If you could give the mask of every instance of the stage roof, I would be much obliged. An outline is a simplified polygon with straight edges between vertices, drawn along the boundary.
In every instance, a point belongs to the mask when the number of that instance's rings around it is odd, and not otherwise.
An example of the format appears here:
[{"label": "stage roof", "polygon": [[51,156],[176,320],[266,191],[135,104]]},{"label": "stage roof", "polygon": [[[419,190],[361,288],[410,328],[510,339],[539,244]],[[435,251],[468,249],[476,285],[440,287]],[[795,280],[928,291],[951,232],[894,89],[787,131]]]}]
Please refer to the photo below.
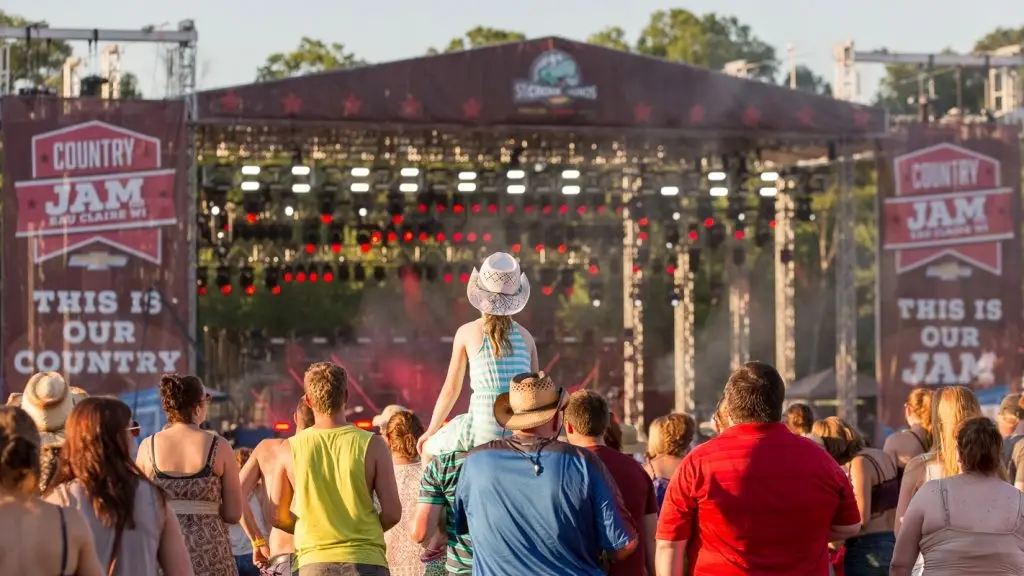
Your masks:
[{"label": "stage roof", "polygon": [[687,65],[553,37],[297,77],[201,92],[197,97],[200,124],[296,125],[313,124],[401,130],[428,129],[478,131],[517,129],[589,131],[605,130],[627,135],[714,137],[831,138],[858,139],[885,135],[888,123],[885,111]]}]

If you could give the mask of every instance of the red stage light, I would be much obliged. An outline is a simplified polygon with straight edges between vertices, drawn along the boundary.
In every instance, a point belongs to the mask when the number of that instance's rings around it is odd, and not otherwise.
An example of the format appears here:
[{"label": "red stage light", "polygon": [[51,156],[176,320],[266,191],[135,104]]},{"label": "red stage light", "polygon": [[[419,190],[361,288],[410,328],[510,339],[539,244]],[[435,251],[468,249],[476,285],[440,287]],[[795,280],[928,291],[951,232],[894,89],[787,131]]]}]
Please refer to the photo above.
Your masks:
[{"label": "red stage light", "polygon": [[483,242],[490,242],[492,239],[492,235],[489,233],[484,233],[483,236]]},{"label": "red stage light", "polygon": [[199,287],[198,291],[199,295],[206,295],[207,293],[207,287],[203,286],[201,287]]},{"label": "red stage light", "polygon": [[697,241],[699,236],[698,232],[695,230],[693,230],[688,233],[689,240],[693,241]]},{"label": "red stage light", "polygon": [[550,296],[553,292],[553,288],[550,286],[544,286],[542,289],[542,293],[546,296]]},{"label": "red stage light", "polygon": [[638,235],[639,240],[643,241],[647,241],[648,236],[647,232],[643,231],[640,231]]},{"label": "red stage light", "polygon": [[443,281],[446,283],[451,283],[453,279],[452,273],[448,272],[447,272],[443,274]]},{"label": "red stage light", "polygon": [[478,204],[473,204],[471,207],[471,211],[475,214],[479,213],[481,210],[481,206]]},{"label": "red stage light", "polygon": [[561,205],[559,208],[560,215],[561,214],[565,215],[568,211],[568,206],[566,205]]},{"label": "red stage light", "polygon": [[305,247],[305,251],[309,254],[311,254],[315,252],[316,248],[317,247],[313,244],[306,244]]},{"label": "red stage light", "polygon": [[425,232],[420,232],[419,235],[419,241],[424,242],[425,242],[429,239],[429,235]]},{"label": "red stage light", "polygon": [[306,273],[301,271],[296,273],[295,280],[298,283],[303,283],[306,281],[307,277]]},{"label": "red stage light", "polygon": [[713,218],[707,218],[704,220],[704,224],[705,228],[711,228],[715,223],[715,219]]},{"label": "red stage light", "polygon": [[334,278],[334,276],[332,272],[328,271],[323,273],[322,280],[327,283],[333,282]]},{"label": "red stage light", "polygon": [[318,274],[315,272],[310,272],[308,275],[308,279],[310,283],[316,283],[318,280]]},{"label": "red stage light", "polygon": [[552,206],[548,205],[546,205],[542,207],[542,213],[546,215],[551,213],[552,209]]},{"label": "red stage light", "polygon": [[341,244],[336,243],[331,245],[331,251],[335,253],[340,253],[342,247]]},{"label": "red stage light", "polygon": [[514,253],[519,253],[521,250],[521,244],[517,243],[513,244],[511,248]]},{"label": "red stage light", "polygon": [[288,272],[284,273],[283,278],[286,283],[291,283],[294,279],[294,274],[291,272]]},{"label": "red stage light", "polygon": [[388,243],[394,243],[397,239],[397,233],[392,231],[388,231],[386,235],[386,239]]},{"label": "red stage light", "polygon": [[271,288],[271,293],[274,295],[279,295],[281,292],[281,287],[278,285],[276,285]]},{"label": "red stage light", "polygon": [[382,239],[382,235],[380,231],[373,231],[370,236],[371,244],[380,244]]},{"label": "red stage light", "polygon": [[577,207],[576,212],[581,215],[585,214],[586,212],[586,207],[581,205],[582,206]]},{"label": "red stage light", "polygon": [[603,205],[597,207],[597,213],[600,214],[604,214],[606,211],[607,210],[605,206]]},{"label": "red stage light", "polygon": [[466,237],[468,242],[476,242],[477,240],[477,234],[473,232],[469,232]]},{"label": "red stage light", "polygon": [[420,203],[417,208],[418,212],[422,213],[426,213],[428,211],[428,207],[426,204]]},{"label": "red stage light", "polygon": [[639,265],[634,264],[633,267],[633,274],[637,274],[640,272],[641,268]]},{"label": "red stage light", "polygon": [[291,428],[290,423],[286,422],[278,422],[274,424],[273,429],[277,432],[289,432]]},{"label": "red stage light", "polygon": [[528,214],[532,214],[535,210],[535,207],[532,205],[525,205],[523,211],[524,209],[524,213]]},{"label": "red stage light", "polygon": [[453,207],[453,213],[458,214],[460,214],[464,212],[464,206],[461,204],[455,204]]},{"label": "red stage light", "polygon": [[488,211],[492,214],[496,214],[498,211],[498,206],[495,204],[492,204],[488,205]]},{"label": "red stage light", "polygon": [[443,204],[436,204],[435,207],[436,212],[440,213],[444,213],[446,210],[446,206]]},{"label": "red stage light", "polygon": [[591,275],[596,275],[600,273],[599,267],[595,264],[590,264],[587,271]]},{"label": "red stage light", "polygon": [[257,214],[253,213],[247,213],[246,218],[247,222],[250,224],[254,224],[258,219],[258,218]]},{"label": "red stage light", "polygon": [[743,240],[745,236],[745,232],[741,230],[737,230],[734,232],[734,236],[736,240]]},{"label": "red stage light", "polygon": [[676,270],[676,266],[671,264],[667,265],[665,269],[666,273],[673,276]]},{"label": "red stage light", "polygon": [[453,241],[456,242],[461,242],[463,239],[463,234],[460,232],[454,232],[453,235]]},{"label": "red stage light", "polygon": [[535,251],[539,253],[539,252],[543,252],[545,248],[543,244],[539,244],[535,246]]},{"label": "red stage light", "polygon": [[649,222],[648,218],[644,217],[643,217],[638,220],[638,225],[642,227],[648,226]]},{"label": "red stage light", "polygon": [[776,226],[776,220],[772,219],[769,223],[770,228],[774,229]]},{"label": "red stage light", "polygon": [[568,287],[563,289],[563,293],[567,296],[571,296],[574,292],[574,288],[570,287]]},{"label": "red stage light", "polygon": [[244,291],[246,295],[251,296],[255,294],[256,289],[254,285],[249,285],[244,288]]},{"label": "red stage light", "polygon": [[359,420],[355,422],[356,427],[364,430],[370,430],[372,427],[372,420]]},{"label": "red stage light", "polygon": [[326,225],[331,223],[333,220],[333,216],[330,214],[321,214],[321,222]]},{"label": "red stage light", "polygon": [[232,290],[232,289],[231,285],[225,285],[220,288],[222,294],[225,295],[230,295]]},{"label": "red stage light", "polygon": [[567,250],[567,246],[563,244],[557,247],[557,251],[561,254],[564,254]]},{"label": "red stage light", "polygon": [[469,273],[463,272],[459,274],[459,281],[462,283],[468,283],[470,275]]},{"label": "red stage light", "polygon": [[365,243],[360,245],[360,251],[364,253],[368,253],[371,249],[371,245],[367,243]]},{"label": "red stage light", "polygon": [[396,215],[392,216],[391,220],[394,225],[399,225],[404,221],[403,216],[399,214],[400,215]]},{"label": "red stage light", "polygon": [[409,231],[405,231],[403,234],[402,238],[403,242],[410,242],[414,239],[414,235],[413,232]]},{"label": "red stage light", "polygon": [[515,211],[515,206],[513,205],[507,205],[505,209],[506,213],[509,214],[513,214]]},{"label": "red stage light", "polygon": [[440,242],[444,242],[446,238],[445,234],[441,232],[439,232],[435,234],[435,240],[440,243]]}]

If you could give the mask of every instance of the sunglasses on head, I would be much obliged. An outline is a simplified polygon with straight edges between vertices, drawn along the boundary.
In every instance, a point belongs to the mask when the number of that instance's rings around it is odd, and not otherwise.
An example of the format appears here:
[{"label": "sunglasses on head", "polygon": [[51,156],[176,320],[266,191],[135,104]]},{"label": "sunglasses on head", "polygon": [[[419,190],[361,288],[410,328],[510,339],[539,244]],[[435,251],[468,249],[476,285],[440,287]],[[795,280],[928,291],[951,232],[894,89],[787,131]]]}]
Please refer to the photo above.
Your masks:
[{"label": "sunglasses on head", "polygon": [[141,432],[141,427],[137,422],[133,420],[130,425],[127,429],[132,435],[133,437],[138,438]]}]

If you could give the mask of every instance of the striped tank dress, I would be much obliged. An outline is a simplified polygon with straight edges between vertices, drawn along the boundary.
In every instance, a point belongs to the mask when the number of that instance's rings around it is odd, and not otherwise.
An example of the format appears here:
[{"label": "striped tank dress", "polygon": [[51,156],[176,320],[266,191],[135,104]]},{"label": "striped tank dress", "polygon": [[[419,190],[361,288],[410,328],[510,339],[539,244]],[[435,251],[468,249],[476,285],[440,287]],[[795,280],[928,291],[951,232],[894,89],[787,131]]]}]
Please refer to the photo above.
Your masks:
[{"label": "striped tank dress", "polygon": [[494,418],[493,407],[496,398],[501,394],[509,391],[509,384],[514,376],[531,371],[531,354],[522,337],[519,324],[513,321],[509,339],[512,350],[506,350],[503,358],[496,357],[489,339],[485,337],[479,350],[469,357],[471,394],[468,412],[455,417],[426,442],[425,452],[434,455],[455,451],[468,451],[476,446],[502,437],[503,431]]}]

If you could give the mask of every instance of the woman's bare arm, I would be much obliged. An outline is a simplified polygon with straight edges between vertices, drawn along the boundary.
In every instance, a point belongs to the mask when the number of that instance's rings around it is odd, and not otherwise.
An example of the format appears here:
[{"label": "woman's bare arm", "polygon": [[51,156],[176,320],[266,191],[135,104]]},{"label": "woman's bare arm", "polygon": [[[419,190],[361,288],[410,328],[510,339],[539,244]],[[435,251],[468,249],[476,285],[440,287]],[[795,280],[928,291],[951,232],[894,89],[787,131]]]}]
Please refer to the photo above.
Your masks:
[{"label": "woman's bare arm", "polygon": [[423,445],[429,437],[443,426],[461,393],[468,359],[466,348],[466,340],[469,330],[473,329],[473,325],[463,325],[457,332],[454,339],[452,353],[448,370],[445,381],[438,396],[429,426],[418,442],[418,447],[421,453]]},{"label": "woman's bare arm", "polygon": [[920,552],[920,543],[923,531],[924,509],[933,499],[926,489],[917,493],[903,517],[903,521],[897,537],[890,566],[890,576],[909,576]]},{"label": "woman's bare arm", "polygon": [[903,517],[906,513],[913,497],[924,483],[926,475],[928,460],[924,458],[918,457],[910,460],[905,470],[900,490],[894,526],[894,532],[898,535],[901,528]]},{"label": "woman's bare arm", "polygon": [[873,480],[873,469],[869,470],[865,462],[866,458],[862,456],[858,456],[853,459],[850,464],[850,476],[855,498],[860,515],[862,528],[868,524],[871,520],[871,491]]},{"label": "woman's bare arm", "polygon": [[219,462],[222,490],[221,518],[225,523],[232,524],[238,523],[241,517],[244,504],[239,479],[239,468],[229,444],[218,436],[216,458]]}]

